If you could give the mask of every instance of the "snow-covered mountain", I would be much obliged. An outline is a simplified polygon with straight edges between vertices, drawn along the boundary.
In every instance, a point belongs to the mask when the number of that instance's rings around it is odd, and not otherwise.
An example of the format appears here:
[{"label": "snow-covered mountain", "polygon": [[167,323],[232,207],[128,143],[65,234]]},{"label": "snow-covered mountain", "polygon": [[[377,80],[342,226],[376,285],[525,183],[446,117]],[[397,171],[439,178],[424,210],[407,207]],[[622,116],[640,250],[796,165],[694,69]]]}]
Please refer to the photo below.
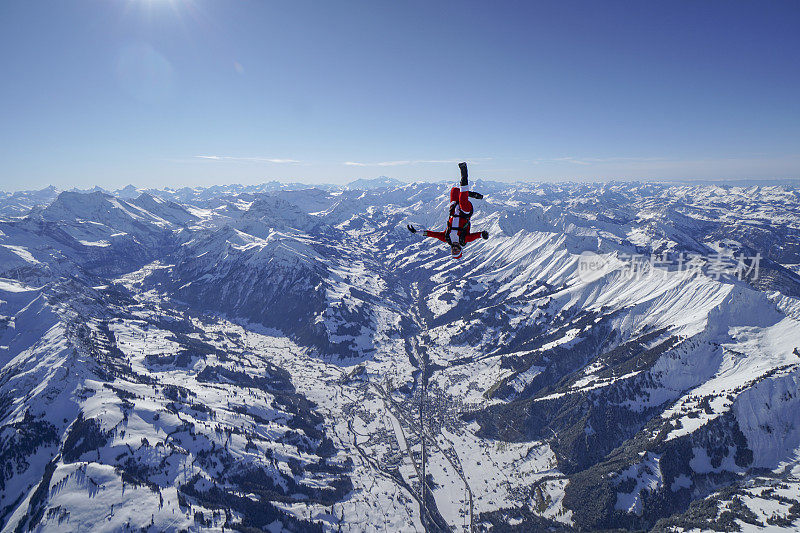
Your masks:
[{"label": "snow-covered mountain", "polygon": [[444,244],[405,231],[406,223],[439,228],[445,223],[448,184],[380,182],[321,188],[274,184],[172,190],[14,193],[0,201],[0,288],[0,528],[4,530],[180,530],[307,531],[772,530],[800,528],[800,191],[794,187],[640,184],[506,184],[479,181],[473,228],[488,229],[491,238],[467,244],[462,261],[452,261]]},{"label": "snow-covered mountain", "polygon": [[0,192],[0,216],[11,216],[24,215],[29,212],[32,208],[49,204],[56,198],[59,192],[53,185],[41,190],[27,191],[20,191],[12,193],[6,193]]}]

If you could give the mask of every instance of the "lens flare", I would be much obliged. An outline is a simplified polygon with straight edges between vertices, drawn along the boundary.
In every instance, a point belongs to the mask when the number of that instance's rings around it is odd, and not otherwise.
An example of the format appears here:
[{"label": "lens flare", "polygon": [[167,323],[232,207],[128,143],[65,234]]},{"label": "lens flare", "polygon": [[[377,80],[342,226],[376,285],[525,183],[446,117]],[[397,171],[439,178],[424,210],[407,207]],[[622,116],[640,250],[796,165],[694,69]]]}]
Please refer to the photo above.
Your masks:
[{"label": "lens flare", "polygon": [[169,61],[149,44],[137,43],[125,47],[117,54],[115,73],[120,86],[128,95],[141,102],[152,103],[163,101],[172,95],[174,87],[174,71]]}]

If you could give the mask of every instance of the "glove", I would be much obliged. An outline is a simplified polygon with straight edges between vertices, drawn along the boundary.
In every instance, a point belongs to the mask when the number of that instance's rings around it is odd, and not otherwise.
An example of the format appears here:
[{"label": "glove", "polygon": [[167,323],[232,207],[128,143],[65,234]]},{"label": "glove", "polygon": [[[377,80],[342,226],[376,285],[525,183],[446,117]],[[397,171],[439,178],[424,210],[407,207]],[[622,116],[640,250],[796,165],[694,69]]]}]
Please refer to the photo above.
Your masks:
[{"label": "glove", "polygon": [[468,196],[469,194],[469,197],[477,199],[483,199],[484,196],[481,194],[473,191],[469,191]]},{"label": "glove", "polygon": [[417,231],[411,224],[407,225],[407,229],[412,233],[416,233]]}]

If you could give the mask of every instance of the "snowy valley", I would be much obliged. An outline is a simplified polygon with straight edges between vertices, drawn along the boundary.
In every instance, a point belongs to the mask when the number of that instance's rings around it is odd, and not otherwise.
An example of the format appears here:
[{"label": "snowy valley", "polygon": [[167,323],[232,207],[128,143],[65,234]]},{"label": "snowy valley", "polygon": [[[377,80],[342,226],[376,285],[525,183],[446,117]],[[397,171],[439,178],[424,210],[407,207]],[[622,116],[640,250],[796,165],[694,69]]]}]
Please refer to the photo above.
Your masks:
[{"label": "snowy valley", "polygon": [[800,522],[800,189],[790,186],[738,186],[625,183],[508,184],[479,181],[473,228],[488,230],[491,238],[467,244],[461,261],[453,261],[443,243],[406,232],[407,222],[439,230],[446,221],[448,183],[361,182],[313,189],[300,184],[148,190],[36,191],[0,196],[0,530],[5,531],[496,531],[649,530],[656,531],[796,531]]}]

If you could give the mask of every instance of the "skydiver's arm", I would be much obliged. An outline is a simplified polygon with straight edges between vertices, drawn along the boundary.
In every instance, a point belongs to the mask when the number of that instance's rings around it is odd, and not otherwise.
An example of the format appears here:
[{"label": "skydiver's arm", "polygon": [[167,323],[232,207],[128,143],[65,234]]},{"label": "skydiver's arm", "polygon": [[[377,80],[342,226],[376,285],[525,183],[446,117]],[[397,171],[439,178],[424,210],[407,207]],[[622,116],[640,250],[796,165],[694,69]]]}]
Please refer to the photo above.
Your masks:
[{"label": "skydiver's arm", "polygon": [[442,241],[443,242],[447,242],[446,237],[446,232],[442,231],[435,231],[425,230],[424,232],[424,236],[427,237],[431,237]]},{"label": "skydiver's arm", "polygon": [[483,232],[473,232],[475,233],[470,233],[465,236],[465,243],[468,243],[476,240],[481,238],[483,236]]},{"label": "skydiver's arm", "polygon": [[422,228],[418,229],[413,226],[409,224],[406,228],[412,233],[424,237],[431,237],[446,242],[446,231],[434,231],[426,230]]}]

